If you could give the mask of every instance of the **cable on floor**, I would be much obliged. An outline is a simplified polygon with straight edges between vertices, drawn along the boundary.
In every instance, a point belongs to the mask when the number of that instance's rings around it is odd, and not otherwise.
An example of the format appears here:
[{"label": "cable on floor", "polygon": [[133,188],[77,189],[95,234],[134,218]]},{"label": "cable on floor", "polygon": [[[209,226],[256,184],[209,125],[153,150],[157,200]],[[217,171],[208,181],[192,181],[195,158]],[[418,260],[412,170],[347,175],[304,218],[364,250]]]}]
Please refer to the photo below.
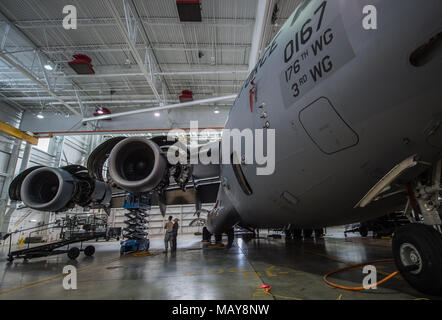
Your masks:
[{"label": "cable on floor", "polygon": [[392,262],[395,260],[393,259],[384,259],[380,260],[376,260],[370,261],[363,263],[342,268],[332,271],[324,275],[323,278],[324,282],[333,287],[346,290],[356,291],[360,291],[372,288],[372,287],[376,287],[386,282],[394,277],[398,274],[399,274],[399,271],[395,271],[376,283],[370,285],[366,287],[361,286],[359,287],[350,287],[337,284],[330,281],[327,278],[332,275],[341,272],[357,268],[363,266],[378,263],[388,262]]}]

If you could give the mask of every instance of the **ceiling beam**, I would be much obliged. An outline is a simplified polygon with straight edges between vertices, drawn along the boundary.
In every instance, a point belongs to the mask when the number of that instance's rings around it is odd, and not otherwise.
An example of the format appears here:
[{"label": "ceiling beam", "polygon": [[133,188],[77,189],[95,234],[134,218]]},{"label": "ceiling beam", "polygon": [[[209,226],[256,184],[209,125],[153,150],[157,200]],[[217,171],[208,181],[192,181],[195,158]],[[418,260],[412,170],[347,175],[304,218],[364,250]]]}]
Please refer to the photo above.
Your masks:
[{"label": "ceiling beam", "polygon": [[[12,57],[14,56],[4,53],[0,52],[0,56],[5,62],[13,67],[21,73],[38,86],[43,89],[51,96],[57,101],[63,105],[69,110],[76,115],[81,115],[77,110],[66,104],[64,100],[58,97],[50,88],[49,83],[45,84],[42,82],[33,74],[24,67],[18,63]],[[41,54],[37,46],[20,30],[16,26],[12,24],[10,20],[0,11],[0,20],[7,24],[10,30],[12,30],[15,34],[26,42],[33,50],[39,60]],[[45,56],[46,61],[49,60],[47,56]],[[74,85],[72,82],[72,86],[74,89]]]},{"label": "ceiling beam", "polygon": [[[214,70],[212,71],[182,71],[160,72],[154,73],[154,75],[161,76],[176,76],[197,75],[210,75],[227,74],[231,74],[248,73],[248,70]],[[97,78],[120,77],[139,77],[145,75],[142,73],[103,73],[105,74],[83,75],[79,75],[77,74],[73,75],[69,75],[57,76],[57,78],[81,78],[88,79]]]},{"label": "ceiling beam", "polygon": [[[249,28],[254,25],[254,19],[246,18],[215,18],[205,17],[201,23],[197,23],[200,26],[235,27],[244,27]],[[55,28],[61,28],[63,20],[61,19],[51,19],[49,20],[18,20],[13,22],[15,26],[21,29]],[[194,25],[191,21],[190,23],[182,22],[177,18],[167,17],[147,17],[141,16],[142,21],[149,26],[171,26]],[[103,18],[77,18],[77,25],[87,27],[96,26],[111,26],[118,25],[114,17],[105,17]]]},{"label": "ceiling beam", "polygon": [[[92,95],[87,97],[91,99],[89,100],[82,99],[82,103],[87,104],[101,104],[105,101],[109,103],[115,104],[122,103],[133,103],[141,101],[141,103],[147,103],[145,102],[153,103],[156,101],[154,96],[151,94],[121,94],[119,95]],[[33,102],[38,99],[42,101],[49,101],[53,100],[53,96],[37,96],[13,97],[0,97],[0,101],[28,102]],[[78,104],[78,101],[74,97],[70,96],[59,96],[68,104]],[[169,94],[168,98],[176,99],[178,97],[174,94]],[[56,103],[47,103],[50,104],[61,104],[61,102]],[[67,101],[67,99],[71,99],[71,101]],[[229,92],[227,95],[231,95]]]},{"label": "ceiling beam", "polygon": [[[127,43],[134,58],[145,78],[151,89],[159,103],[162,101],[161,97],[157,90],[153,81],[152,75],[147,70],[145,64],[138,51],[135,44],[134,39],[130,34],[130,30],[126,29],[125,24],[119,13],[112,0],[107,1],[110,10],[116,21],[119,28],[125,39],[126,43]],[[134,28],[133,32],[138,33],[138,29]],[[131,17],[126,16],[127,21]]]},{"label": "ceiling beam", "polygon": [[0,121],[0,132],[2,132],[13,137],[17,138],[17,139],[25,141],[33,145],[37,145],[38,143],[38,138],[37,138],[10,125],[2,121]]},{"label": "ceiling beam", "polygon": [[69,110],[75,114],[79,116],[81,115],[78,111],[73,108],[62,99],[45,85],[44,83],[40,81],[36,78],[32,74],[9,57],[6,55],[2,53],[0,53],[0,57],[9,64],[15,68],[28,78],[38,86],[46,91],[51,97],[59,102]]},{"label": "ceiling beam", "polygon": [[[152,43],[152,49],[160,51],[198,51],[202,50],[209,51],[207,50],[222,51],[243,51],[248,49],[251,47],[251,43],[240,43],[236,44],[224,43],[217,43],[216,45],[208,43],[189,44],[169,43]],[[131,48],[125,43],[116,43],[114,44],[100,44],[78,45],[62,45],[43,47],[40,48],[44,53],[51,54],[72,53],[81,51],[82,52],[94,53],[127,51]],[[138,43],[134,46],[138,49],[145,49],[145,45]],[[25,48],[19,48],[15,50],[18,52],[27,50]]]},{"label": "ceiling beam", "polygon": [[192,106],[228,100],[232,100],[236,99],[237,95],[229,95],[227,96],[217,97],[205,99],[196,100],[188,102],[181,103],[149,108],[129,111],[124,112],[105,115],[94,117],[86,118],[82,119],[83,123],[93,121],[110,119],[120,117],[138,114],[157,111],[167,110]]}]

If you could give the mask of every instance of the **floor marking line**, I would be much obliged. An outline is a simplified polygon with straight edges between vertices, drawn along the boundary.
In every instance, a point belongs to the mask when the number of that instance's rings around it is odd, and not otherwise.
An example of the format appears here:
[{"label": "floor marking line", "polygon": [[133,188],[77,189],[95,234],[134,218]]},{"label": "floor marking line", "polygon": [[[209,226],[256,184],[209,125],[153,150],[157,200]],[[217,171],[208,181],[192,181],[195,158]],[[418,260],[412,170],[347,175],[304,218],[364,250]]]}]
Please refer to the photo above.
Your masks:
[{"label": "floor marking line", "polygon": [[298,298],[285,296],[273,294],[274,293],[269,292],[267,293],[266,291],[266,294],[268,294],[274,297],[281,298],[281,299],[294,300],[300,301],[304,299]]},{"label": "floor marking line", "polygon": [[[247,255],[244,251],[240,246],[238,246],[241,252],[245,257],[247,262],[255,273],[257,274],[257,278],[254,279],[258,279],[259,283],[260,281],[263,286],[264,284],[263,279],[258,274],[258,273],[253,265],[249,260]],[[272,296],[275,301],[276,299]],[[252,296],[253,298],[253,295]]]},{"label": "floor marking line", "polygon": [[274,294],[270,292],[262,291],[258,289],[253,295],[253,297],[256,297],[268,295],[272,296],[273,298],[277,298],[289,300],[295,300],[300,301],[304,300],[304,299],[293,297],[285,296]]},{"label": "floor marking line", "polygon": [[[0,291],[0,296],[2,296],[10,294],[15,293],[22,290],[33,287],[59,279],[65,276],[65,274],[61,273],[63,274],[58,274],[54,276],[39,280],[21,285],[22,286],[16,286],[5,289]],[[77,270],[77,274],[85,271],[103,266],[114,262],[118,260],[120,260],[120,256],[119,258],[112,259],[108,261],[95,265],[86,266]]]}]

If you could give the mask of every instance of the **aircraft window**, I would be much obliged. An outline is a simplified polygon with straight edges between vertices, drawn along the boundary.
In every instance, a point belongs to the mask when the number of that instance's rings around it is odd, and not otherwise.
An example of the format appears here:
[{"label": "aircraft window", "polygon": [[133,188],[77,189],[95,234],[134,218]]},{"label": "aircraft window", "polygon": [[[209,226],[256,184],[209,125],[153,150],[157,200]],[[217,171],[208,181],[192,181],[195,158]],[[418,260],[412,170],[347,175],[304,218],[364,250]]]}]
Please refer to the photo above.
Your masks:
[{"label": "aircraft window", "polygon": [[246,195],[251,195],[253,192],[251,188],[246,179],[238,160],[236,153],[232,153],[231,156],[231,161],[233,170],[236,178],[241,188]]}]

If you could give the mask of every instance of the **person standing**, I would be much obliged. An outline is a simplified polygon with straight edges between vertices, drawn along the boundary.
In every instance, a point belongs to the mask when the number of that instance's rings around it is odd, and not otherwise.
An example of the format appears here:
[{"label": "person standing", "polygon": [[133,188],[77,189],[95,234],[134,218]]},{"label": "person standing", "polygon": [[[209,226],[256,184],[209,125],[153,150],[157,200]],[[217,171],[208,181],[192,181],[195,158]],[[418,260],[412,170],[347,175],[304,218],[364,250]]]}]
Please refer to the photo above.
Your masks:
[{"label": "person standing", "polygon": [[172,221],[173,216],[169,216],[167,221],[164,227],[165,231],[165,236],[164,240],[165,246],[165,251],[163,252],[167,253],[168,252],[169,242],[170,244],[171,250],[173,250],[173,230],[174,224]]},{"label": "person standing", "polygon": [[175,217],[173,225],[172,244],[172,251],[176,251],[177,247],[177,237],[179,226],[178,222],[179,220],[180,219],[176,218]]}]

